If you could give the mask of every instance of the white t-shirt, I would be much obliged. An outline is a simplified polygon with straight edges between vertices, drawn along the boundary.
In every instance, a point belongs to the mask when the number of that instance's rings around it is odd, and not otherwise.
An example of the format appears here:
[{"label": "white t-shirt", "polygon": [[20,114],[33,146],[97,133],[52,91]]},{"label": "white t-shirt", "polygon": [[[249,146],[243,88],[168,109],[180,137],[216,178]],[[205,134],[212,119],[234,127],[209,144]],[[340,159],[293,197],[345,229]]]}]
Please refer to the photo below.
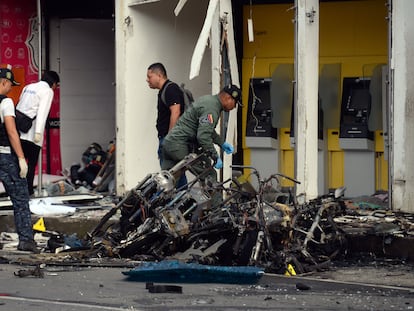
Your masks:
[{"label": "white t-shirt", "polygon": [[[11,116],[15,117],[15,109],[14,104],[11,98],[6,98],[2,100],[0,104],[0,114],[1,122],[4,123],[4,117],[7,116]],[[11,147],[9,146],[0,146],[0,153],[11,153]]]},{"label": "white t-shirt", "polygon": [[32,126],[27,133],[20,133],[20,138],[23,140],[34,142],[35,133],[40,133],[42,138],[40,142],[35,144],[42,148],[43,140],[43,135],[47,119],[51,106],[54,94],[54,92],[47,82],[43,81],[32,83],[25,86],[22,91],[16,109],[24,113],[31,118],[36,117],[33,121]]}]

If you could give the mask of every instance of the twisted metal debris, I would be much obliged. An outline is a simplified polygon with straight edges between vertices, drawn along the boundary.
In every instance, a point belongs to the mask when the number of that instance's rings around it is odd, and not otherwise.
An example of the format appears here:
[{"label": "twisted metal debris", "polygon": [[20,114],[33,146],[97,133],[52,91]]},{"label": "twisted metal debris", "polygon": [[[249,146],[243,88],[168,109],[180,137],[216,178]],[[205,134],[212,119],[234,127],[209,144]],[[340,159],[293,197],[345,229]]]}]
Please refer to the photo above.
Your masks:
[{"label": "twisted metal debris", "polygon": [[[298,205],[293,194],[281,192],[280,179],[288,179],[296,183],[300,182],[281,174],[274,174],[265,179],[261,178],[258,171],[251,167],[233,166],[234,169],[243,169],[250,172],[258,178],[258,189],[254,188],[250,182],[235,177],[222,183],[203,179],[212,166],[205,164],[205,171],[199,175],[192,171],[192,165],[204,158],[192,153],[170,170],[148,175],[126,194],[120,202],[103,217],[101,221],[88,237],[101,256],[109,256],[142,260],[151,260],[176,259],[187,262],[195,262],[203,264],[237,266],[254,266],[263,267],[267,272],[284,273],[293,267],[293,273],[303,273],[320,267],[342,252],[345,241],[344,235],[332,219],[344,214],[345,205],[341,199],[342,192],[322,196],[303,205]],[[185,171],[191,172],[195,177],[184,189],[175,189],[175,180]],[[107,225],[108,220],[118,211],[121,215],[118,223]]]}]

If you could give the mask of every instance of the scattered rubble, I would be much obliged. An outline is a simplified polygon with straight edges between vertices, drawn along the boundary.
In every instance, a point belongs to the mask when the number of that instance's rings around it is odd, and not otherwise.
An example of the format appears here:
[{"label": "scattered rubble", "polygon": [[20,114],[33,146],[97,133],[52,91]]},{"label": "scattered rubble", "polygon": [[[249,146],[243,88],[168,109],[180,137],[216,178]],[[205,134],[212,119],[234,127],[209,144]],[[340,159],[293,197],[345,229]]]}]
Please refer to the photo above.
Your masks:
[{"label": "scattered rubble", "polygon": [[[192,166],[204,158],[192,153],[169,171],[149,174],[122,198],[105,197],[106,203],[95,204],[96,208],[107,206],[95,227],[82,237],[73,234],[64,234],[58,231],[41,233],[45,241],[42,254],[31,256],[41,258],[41,262],[80,263],[133,263],[169,260],[215,266],[252,266],[261,268],[267,272],[290,275],[330,270],[334,261],[344,260],[357,253],[364,254],[372,250],[372,257],[398,258],[407,261],[414,260],[413,236],[414,232],[414,215],[400,213],[389,210],[386,194],[381,193],[373,196],[349,199],[345,197],[345,187],[299,205],[294,195],[281,190],[280,180],[284,178],[299,182],[281,174],[274,174],[263,180],[253,167],[234,166],[234,169],[243,169],[257,177],[259,186],[256,190],[249,181],[236,177],[222,183],[202,179],[210,168],[206,165],[206,171],[198,175],[192,170]],[[195,176],[184,189],[176,189],[174,180],[183,172],[188,172]],[[6,246],[8,235],[2,232],[0,245]],[[216,201],[217,193],[224,199]],[[375,246],[370,245],[376,239]]]}]

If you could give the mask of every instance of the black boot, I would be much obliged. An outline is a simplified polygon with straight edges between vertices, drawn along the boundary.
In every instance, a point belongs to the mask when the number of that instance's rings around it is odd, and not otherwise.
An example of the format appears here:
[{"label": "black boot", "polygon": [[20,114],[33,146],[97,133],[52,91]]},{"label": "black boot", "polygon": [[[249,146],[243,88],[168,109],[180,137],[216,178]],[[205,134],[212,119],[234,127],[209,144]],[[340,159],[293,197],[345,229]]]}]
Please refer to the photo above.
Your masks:
[{"label": "black boot", "polygon": [[40,253],[40,249],[37,246],[37,245],[35,241],[19,241],[19,243],[17,247],[18,250],[23,251],[28,251],[33,253],[38,254]]}]

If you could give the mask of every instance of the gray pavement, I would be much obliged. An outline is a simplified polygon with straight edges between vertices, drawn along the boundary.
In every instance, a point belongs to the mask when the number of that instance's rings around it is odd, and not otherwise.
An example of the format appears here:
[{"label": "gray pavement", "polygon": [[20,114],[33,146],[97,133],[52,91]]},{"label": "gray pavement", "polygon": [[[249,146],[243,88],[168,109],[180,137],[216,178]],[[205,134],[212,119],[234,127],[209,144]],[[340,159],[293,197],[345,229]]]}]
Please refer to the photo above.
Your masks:
[{"label": "gray pavement", "polygon": [[[156,311],[171,310],[331,310],[414,310],[414,273],[412,267],[405,265],[390,266],[352,267],[337,268],[326,272],[319,272],[311,275],[291,277],[279,275],[264,275],[257,284],[244,285],[232,284],[173,284],[162,282],[157,284],[182,286],[182,293],[150,293],[143,282],[130,281],[123,273],[132,269],[130,264],[108,267],[103,264],[89,265],[62,262],[62,265],[46,265],[42,268],[43,279],[31,276],[19,277],[14,274],[21,270],[26,271],[34,267],[27,264],[31,259],[38,261],[37,257],[24,252],[11,252],[0,251],[4,256],[13,262],[0,264],[0,310],[16,311],[23,310],[39,311],[58,310],[64,311],[75,310],[148,310]],[[309,290],[299,290],[301,284]]]},{"label": "gray pavement", "polygon": [[[131,282],[122,273],[130,270],[136,263],[120,260],[109,263],[104,260],[90,263],[77,262],[69,253],[60,253],[60,263],[43,260],[41,255],[34,255],[24,252],[15,251],[16,242],[4,244],[0,254],[0,310],[16,311],[23,310],[38,311],[59,310],[63,311],[76,310],[134,310],[153,311],[176,310],[311,310],[414,310],[414,269],[412,264],[399,264],[375,261],[362,265],[350,264],[324,271],[293,277],[287,277],[279,275],[264,275],[257,284],[246,285],[232,284],[171,284],[166,281],[156,284],[178,285],[182,287],[182,293],[150,293],[143,282]],[[107,211],[93,209],[68,217],[46,217],[45,222],[48,230],[66,233],[77,233],[79,238],[92,229]],[[46,263],[42,269],[43,278],[15,276],[19,270],[27,271],[34,268],[34,263]],[[7,231],[7,225],[13,223],[12,215],[3,214],[0,218],[0,227]],[[44,244],[48,238],[44,238],[37,242]],[[309,290],[299,290],[301,284]],[[36,233],[37,239],[42,237]]]}]

